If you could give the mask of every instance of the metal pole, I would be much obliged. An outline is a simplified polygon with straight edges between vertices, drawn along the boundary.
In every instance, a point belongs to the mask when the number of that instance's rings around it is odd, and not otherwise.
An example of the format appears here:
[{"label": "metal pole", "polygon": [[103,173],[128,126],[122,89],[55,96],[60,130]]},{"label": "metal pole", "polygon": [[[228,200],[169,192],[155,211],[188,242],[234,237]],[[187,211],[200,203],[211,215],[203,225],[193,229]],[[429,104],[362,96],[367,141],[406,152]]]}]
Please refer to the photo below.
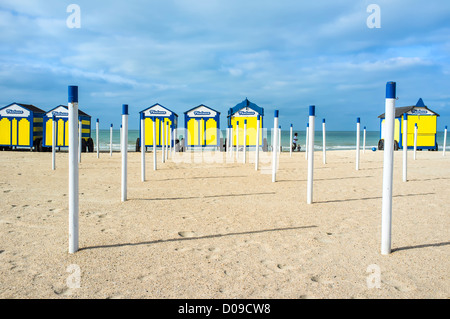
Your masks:
[{"label": "metal pole", "polygon": [[244,123],[244,135],[243,152],[243,162],[245,165],[246,161],[246,156],[247,140],[246,142],[247,136],[247,121],[245,118]]},{"label": "metal pole", "polygon": [[403,182],[407,182],[407,148],[408,150],[407,141],[407,125],[408,127],[407,115],[405,112],[403,115],[403,138],[402,142],[403,146]]},{"label": "metal pole", "polygon": [[257,118],[257,131],[256,140],[255,157],[255,170],[258,170],[259,162],[259,154],[260,136],[260,116],[258,113]]},{"label": "metal pole", "polygon": [[325,120],[324,118],[322,123],[323,139],[323,164],[326,164],[326,133]]},{"label": "metal pole", "polygon": [[356,138],[356,170],[359,170],[360,158],[360,119],[358,116],[357,121]]},{"label": "metal pole", "polygon": [[278,129],[278,121],[279,111],[275,109],[274,116],[274,122],[273,137],[273,141],[272,170],[272,182],[276,181],[277,158],[277,154],[278,154],[277,150],[277,146],[278,136],[277,137]]},{"label": "metal pole", "polygon": [[79,119],[78,132],[79,136],[78,151],[78,162],[81,163],[81,156],[82,140],[82,123],[81,119]]},{"label": "metal pole", "polygon": [[99,158],[99,120],[97,117],[96,126],[96,142],[97,154],[97,158]]},{"label": "metal pole", "polygon": [[56,152],[56,118],[54,114],[53,113],[52,120],[52,170],[55,170],[56,166],[55,154]]},{"label": "metal pole", "polygon": [[315,111],[315,106],[311,105],[309,108],[309,129],[308,152],[308,162],[307,185],[307,204],[312,204],[313,198],[313,180],[314,158],[314,143]]},{"label": "metal pole", "polygon": [[110,155],[112,158],[112,143],[113,129],[113,125],[111,122],[110,131]]},{"label": "metal pole", "polygon": [[363,154],[365,154],[366,138],[366,126],[364,126],[363,131]]},{"label": "metal pole", "polygon": [[309,132],[309,123],[307,123],[306,132],[305,150],[305,159],[308,159],[308,148]]},{"label": "metal pole", "polygon": [[156,117],[153,117],[153,167],[156,172],[157,169],[157,156],[156,139]]},{"label": "metal pole", "polygon": [[164,119],[163,117],[160,126],[162,137],[161,141],[162,147],[162,163],[165,163],[165,137],[164,130],[165,126],[164,123]]},{"label": "metal pole", "polygon": [[142,112],[140,116],[141,118],[141,140],[140,138],[141,144],[141,179],[144,183],[145,179],[145,122],[144,113]]},{"label": "metal pole", "polygon": [[444,135],[443,151],[443,156],[445,156],[446,147],[447,133],[447,126],[445,126]]},{"label": "metal pole", "polygon": [[290,148],[290,157],[292,157],[292,147],[293,131],[293,124],[291,124],[290,127],[290,140],[289,144]]},{"label": "metal pole", "polygon": [[126,201],[127,199],[127,155],[128,147],[127,149],[128,133],[128,106],[129,105],[125,104],[122,107],[122,180],[122,189],[121,193],[122,197],[121,198],[122,202]]},{"label": "metal pole", "polygon": [[413,157],[415,161],[416,159],[417,143],[418,128],[417,123],[415,123],[414,140],[414,155]]},{"label": "metal pole", "polygon": [[78,220],[79,210],[79,174],[77,158],[78,146],[77,134],[78,114],[78,86],[69,86],[68,88],[69,130],[68,135],[69,133],[69,253],[75,253],[79,247],[79,224]]},{"label": "metal pole", "polygon": [[385,142],[384,143],[384,154],[383,177],[382,208],[381,247],[381,254],[386,255],[391,253],[391,238],[392,206],[392,192],[393,180],[394,130],[396,87],[396,82],[388,82],[386,86],[385,118],[384,131]]}]

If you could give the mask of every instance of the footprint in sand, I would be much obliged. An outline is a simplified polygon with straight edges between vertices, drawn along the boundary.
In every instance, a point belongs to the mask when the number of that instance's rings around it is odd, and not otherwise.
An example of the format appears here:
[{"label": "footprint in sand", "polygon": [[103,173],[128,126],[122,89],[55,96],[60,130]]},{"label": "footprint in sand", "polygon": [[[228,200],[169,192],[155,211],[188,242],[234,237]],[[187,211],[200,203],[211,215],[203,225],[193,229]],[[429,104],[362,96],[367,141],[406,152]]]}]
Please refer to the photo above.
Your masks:
[{"label": "footprint in sand", "polygon": [[180,231],[182,232],[178,232],[178,234],[180,237],[187,238],[197,237],[197,234],[195,232],[191,231]]}]

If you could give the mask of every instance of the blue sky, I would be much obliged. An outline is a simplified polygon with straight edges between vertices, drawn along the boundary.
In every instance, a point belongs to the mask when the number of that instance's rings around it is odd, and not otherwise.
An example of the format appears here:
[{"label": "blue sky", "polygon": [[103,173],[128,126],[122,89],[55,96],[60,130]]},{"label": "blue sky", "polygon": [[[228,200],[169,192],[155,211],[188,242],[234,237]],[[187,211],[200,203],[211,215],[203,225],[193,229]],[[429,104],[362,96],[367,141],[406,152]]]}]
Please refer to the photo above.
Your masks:
[{"label": "blue sky", "polygon": [[[138,127],[138,112],[158,102],[180,115],[179,126],[184,126],[183,112],[200,104],[204,104],[222,113],[221,127],[225,128],[227,110],[246,98],[265,109],[265,127],[273,125],[273,110],[280,109],[280,124],[287,129],[291,123],[301,131],[306,126],[309,105],[315,104],[318,121],[326,117],[328,130],[355,130],[356,117],[361,117],[361,124],[371,130],[379,130],[378,114],[384,113],[385,84],[389,81],[397,82],[398,106],[414,105],[420,97],[429,108],[441,115],[438,121],[438,131],[450,122],[450,0],[390,0],[326,0],[311,1],[289,0],[278,1],[212,0],[84,1],[38,0],[2,0],[0,4],[0,107],[15,102],[33,104],[47,111],[60,104],[67,104],[67,85],[79,85],[80,108],[95,119],[100,117],[100,127],[120,126],[121,104],[129,104],[131,130]],[[68,28],[66,22],[70,14],[65,11],[71,2],[79,5],[81,12],[81,28]],[[381,8],[381,28],[369,28],[367,7],[373,3]]]}]

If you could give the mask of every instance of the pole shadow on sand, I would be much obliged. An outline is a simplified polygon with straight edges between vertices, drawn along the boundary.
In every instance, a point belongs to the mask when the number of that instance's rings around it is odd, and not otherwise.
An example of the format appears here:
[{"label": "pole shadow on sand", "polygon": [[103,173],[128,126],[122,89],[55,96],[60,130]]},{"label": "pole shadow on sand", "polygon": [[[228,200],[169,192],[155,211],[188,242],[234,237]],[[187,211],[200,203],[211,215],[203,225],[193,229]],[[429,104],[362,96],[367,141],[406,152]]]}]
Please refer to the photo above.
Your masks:
[{"label": "pole shadow on sand", "polygon": [[319,227],[315,225],[310,226],[288,227],[283,228],[279,228],[259,230],[242,232],[237,232],[222,234],[218,234],[201,236],[187,237],[166,239],[162,239],[144,242],[132,243],[113,244],[107,245],[97,246],[93,246],[81,248],[78,250],[84,250],[104,248],[113,248],[129,246],[136,246],[157,244],[171,242],[175,242],[189,240],[197,240],[218,238],[232,236],[248,235],[273,232],[295,230],[313,228]]}]

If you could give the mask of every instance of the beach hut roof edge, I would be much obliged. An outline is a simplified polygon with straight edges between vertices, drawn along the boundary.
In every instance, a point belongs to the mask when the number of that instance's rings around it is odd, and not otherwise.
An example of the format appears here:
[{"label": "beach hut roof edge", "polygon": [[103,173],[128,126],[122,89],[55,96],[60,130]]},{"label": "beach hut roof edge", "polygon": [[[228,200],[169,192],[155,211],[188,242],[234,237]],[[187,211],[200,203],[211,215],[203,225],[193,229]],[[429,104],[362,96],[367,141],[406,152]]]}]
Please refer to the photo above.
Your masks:
[{"label": "beach hut roof edge", "polygon": [[[435,112],[431,110],[426,106],[425,105],[421,97],[416,104],[416,105],[401,107],[396,107],[395,110],[395,118],[401,117],[404,114],[416,107],[422,107],[433,113],[437,116],[441,116]],[[377,117],[381,119],[385,118],[385,113],[384,113],[380,115]]]},{"label": "beach hut roof edge", "polygon": [[219,114],[220,114],[220,112],[211,108],[212,107],[209,107],[203,104],[201,104],[188,110],[183,113],[186,114],[189,112],[191,112],[191,111],[200,107],[205,107]]},{"label": "beach hut roof edge", "polygon": [[139,112],[140,113],[142,113],[155,106],[159,106],[165,109],[170,112],[172,112],[177,118],[178,116],[178,114],[169,109],[158,103],[153,104],[152,106],[148,107],[145,109]]},{"label": "beach hut roof edge", "polygon": [[227,117],[229,117],[233,114],[234,114],[241,109],[247,107],[252,109],[261,115],[264,116],[264,109],[260,107],[254,103],[250,102],[247,98],[245,100],[239,103],[235,106],[232,108],[230,108],[229,113]]},{"label": "beach hut roof edge", "polygon": [[[54,110],[59,107],[63,107],[67,109],[68,111],[68,106],[64,105],[59,105],[46,112],[47,113],[52,112]],[[84,112],[79,109],[78,108],[79,115],[84,116],[91,117],[91,116]]]},{"label": "beach hut roof edge", "polygon": [[33,105],[29,104],[26,104],[14,102],[4,107],[0,108],[1,109],[3,109],[15,104],[25,108],[32,112],[37,113],[46,113],[45,111]]}]

